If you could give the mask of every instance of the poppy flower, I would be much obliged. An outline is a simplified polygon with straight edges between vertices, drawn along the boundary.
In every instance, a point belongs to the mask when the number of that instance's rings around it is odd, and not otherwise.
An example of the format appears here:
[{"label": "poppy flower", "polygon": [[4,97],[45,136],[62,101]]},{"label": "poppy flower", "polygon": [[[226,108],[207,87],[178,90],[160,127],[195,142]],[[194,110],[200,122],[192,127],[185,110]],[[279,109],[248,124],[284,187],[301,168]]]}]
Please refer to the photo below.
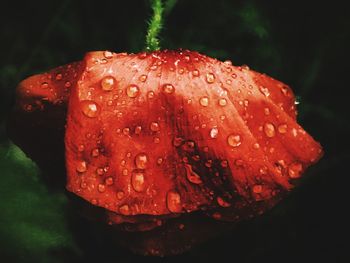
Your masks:
[{"label": "poppy flower", "polygon": [[[63,66],[46,73],[33,76],[21,82],[17,90],[16,111],[12,127],[14,138],[30,152],[41,152],[42,163],[50,162],[54,151],[62,151],[63,145],[62,140],[49,143],[54,138],[61,138],[65,132],[65,157],[67,176],[67,190],[82,198],[93,206],[103,208],[106,221],[123,234],[119,241],[126,243],[135,251],[144,254],[162,255],[179,253],[208,238],[218,231],[232,227],[232,223],[261,214],[272,207],[293,188],[307,167],[318,161],[322,154],[321,146],[296,122],[295,98],[292,91],[286,84],[254,71],[245,66],[233,66],[230,61],[223,62],[192,51],[164,51],[135,54],[104,52],[89,52],[82,61]],[[39,147],[32,147],[36,142],[23,137],[23,131],[17,127],[28,125],[29,119],[33,129],[38,129],[45,152]]]}]

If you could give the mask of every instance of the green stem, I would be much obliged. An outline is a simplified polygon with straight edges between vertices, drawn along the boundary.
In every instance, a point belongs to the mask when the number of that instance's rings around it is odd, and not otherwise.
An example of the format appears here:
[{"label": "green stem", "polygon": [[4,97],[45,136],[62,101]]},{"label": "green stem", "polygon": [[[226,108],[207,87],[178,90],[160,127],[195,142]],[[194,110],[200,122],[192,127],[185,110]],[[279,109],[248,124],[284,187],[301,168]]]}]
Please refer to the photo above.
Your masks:
[{"label": "green stem", "polygon": [[159,50],[160,48],[160,42],[158,38],[158,35],[162,27],[162,18],[164,9],[161,0],[152,0],[151,7],[152,5],[153,15],[149,23],[149,25],[146,37],[146,50],[148,51],[152,51]]}]

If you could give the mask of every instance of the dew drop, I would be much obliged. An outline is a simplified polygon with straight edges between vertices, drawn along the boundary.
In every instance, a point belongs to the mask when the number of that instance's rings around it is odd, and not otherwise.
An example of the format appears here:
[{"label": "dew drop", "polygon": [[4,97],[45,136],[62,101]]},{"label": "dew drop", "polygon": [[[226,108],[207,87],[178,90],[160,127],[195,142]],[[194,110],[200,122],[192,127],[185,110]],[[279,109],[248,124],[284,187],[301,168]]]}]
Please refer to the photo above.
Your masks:
[{"label": "dew drop", "polygon": [[98,157],[99,155],[99,149],[98,148],[94,148],[91,152],[91,156],[94,157]]},{"label": "dew drop", "polygon": [[67,81],[66,81],[64,86],[67,88],[71,87],[71,82]]},{"label": "dew drop", "polygon": [[105,58],[109,59],[113,57],[113,53],[110,51],[104,51],[103,55],[104,55]]},{"label": "dew drop", "polygon": [[209,98],[207,97],[203,97],[201,98],[200,99],[200,105],[205,106],[203,107],[207,107],[209,104]]},{"label": "dew drop", "polygon": [[128,86],[126,90],[127,96],[131,98],[136,98],[139,94],[140,90],[139,92],[139,87],[137,86],[138,85],[132,84]]},{"label": "dew drop", "polygon": [[173,145],[176,147],[177,147],[181,146],[184,142],[184,139],[180,137],[175,137],[173,141]]},{"label": "dew drop", "polygon": [[269,108],[264,108],[264,113],[265,115],[269,115],[270,113],[270,112]]},{"label": "dew drop", "polygon": [[231,205],[231,204],[225,201],[222,197],[218,196],[217,199],[217,203],[222,207],[230,207]]},{"label": "dew drop", "polygon": [[215,75],[212,73],[207,73],[206,76],[206,80],[209,84],[214,83],[215,79]]},{"label": "dew drop", "polygon": [[289,166],[288,171],[289,177],[293,179],[300,178],[301,174],[303,168],[301,163],[293,163]]},{"label": "dew drop", "polygon": [[102,90],[106,91],[110,91],[114,89],[116,84],[116,81],[114,77],[110,76],[108,76],[104,77],[101,81],[101,86]]},{"label": "dew drop", "polygon": [[106,188],[104,184],[98,184],[98,187],[97,188],[100,193],[103,193],[104,192]]},{"label": "dew drop", "polygon": [[210,137],[213,138],[217,138],[218,134],[218,128],[215,127],[211,129],[210,132]]},{"label": "dew drop", "polygon": [[126,204],[125,204],[121,206],[120,205],[119,210],[120,214],[125,215],[130,215],[130,209],[128,205]]},{"label": "dew drop", "polygon": [[151,122],[150,126],[150,130],[154,132],[156,132],[160,130],[159,124],[156,122]]},{"label": "dew drop", "polygon": [[188,164],[185,164],[186,174],[186,178],[187,176],[188,181],[194,184],[201,184],[202,182],[202,181],[199,175],[192,170],[192,166]]},{"label": "dew drop", "polygon": [[128,170],[126,169],[124,169],[123,168],[122,173],[124,176],[128,175]]},{"label": "dew drop", "polygon": [[270,92],[269,91],[266,87],[262,86],[260,86],[259,89],[262,94],[267,97],[270,96]]},{"label": "dew drop", "polygon": [[63,76],[62,75],[61,73],[58,73],[55,78],[57,80],[61,80]]},{"label": "dew drop", "polygon": [[148,159],[147,155],[144,153],[140,153],[136,155],[134,160],[135,162],[136,167],[139,169],[145,169],[147,165]]},{"label": "dew drop", "polygon": [[163,92],[164,92],[168,94],[172,94],[175,90],[174,86],[171,84],[164,84],[162,87]]},{"label": "dew drop", "polygon": [[77,172],[82,173],[86,171],[87,169],[87,165],[85,161],[79,161],[77,164],[76,168]]},{"label": "dew drop", "polygon": [[160,165],[163,163],[163,158],[159,157],[157,160],[157,164]]},{"label": "dew drop", "polygon": [[147,79],[147,75],[144,75],[144,74],[140,76],[139,79],[141,82],[145,82]]},{"label": "dew drop", "polygon": [[109,186],[113,185],[114,181],[113,177],[108,177],[105,179],[105,183],[108,187]]},{"label": "dew drop", "polygon": [[260,147],[259,143],[254,143],[253,146],[253,148],[257,150],[257,149],[261,148]]},{"label": "dew drop", "polygon": [[83,181],[84,182],[81,182],[80,186],[82,189],[86,189],[87,187],[87,183]]},{"label": "dew drop", "polygon": [[141,192],[145,190],[145,183],[144,172],[138,170],[134,170],[132,173],[131,183],[133,188],[136,192]]},{"label": "dew drop", "polygon": [[49,87],[49,84],[47,82],[43,82],[41,85],[41,88],[45,89]]},{"label": "dew drop", "polygon": [[220,164],[222,166],[220,167],[227,168],[228,166],[228,161],[226,160],[222,160]]},{"label": "dew drop", "polygon": [[253,192],[257,194],[263,193],[262,192],[262,185],[257,185],[259,184],[255,185],[254,185],[252,189]]},{"label": "dew drop", "polygon": [[227,100],[224,98],[219,99],[219,102],[218,102],[220,106],[224,107],[225,106],[227,105]]},{"label": "dew drop", "polygon": [[85,148],[86,147],[82,144],[81,143],[78,147],[78,151],[81,152],[83,152]]},{"label": "dew drop", "polygon": [[120,200],[124,198],[125,194],[123,191],[118,191],[116,194],[118,200]]},{"label": "dew drop", "polygon": [[199,75],[199,71],[195,69],[195,70],[192,71],[192,75],[196,77],[200,76]]},{"label": "dew drop", "polygon": [[84,115],[90,118],[94,118],[98,116],[100,108],[99,107],[94,101],[88,100],[83,100],[82,102],[81,100],[81,105],[82,111]]},{"label": "dew drop", "polygon": [[271,123],[265,123],[264,126],[264,132],[267,137],[271,138],[275,136],[275,128],[273,124]]},{"label": "dew drop", "polygon": [[166,199],[167,203],[167,207],[170,212],[174,213],[178,213],[182,211],[182,207],[180,194],[176,191],[174,190],[170,190],[167,194]]},{"label": "dew drop", "polygon": [[154,98],[154,92],[153,91],[149,91],[147,97],[148,95],[149,100],[150,99]]},{"label": "dew drop", "polygon": [[102,176],[104,173],[104,169],[102,168],[98,168],[97,167],[96,172],[99,176]]},{"label": "dew drop", "polygon": [[139,135],[141,132],[142,131],[142,127],[140,126],[136,126],[134,132],[136,135]]},{"label": "dew drop", "polygon": [[278,126],[278,132],[282,134],[285,134],[287,131],[287,124],[282,124]]},{"label": "dew drop", "polygon": [[241,136],[239,135],[232,134],[228,136],[227,139],[228,145],[232,147],[236,147],[240,146],[242,142],[241,141]]},{"label": "dew drop", "polygon": [[155,137],[153,140],[154,143],[158,144],[160,142],[160,138],[159,137]]}]

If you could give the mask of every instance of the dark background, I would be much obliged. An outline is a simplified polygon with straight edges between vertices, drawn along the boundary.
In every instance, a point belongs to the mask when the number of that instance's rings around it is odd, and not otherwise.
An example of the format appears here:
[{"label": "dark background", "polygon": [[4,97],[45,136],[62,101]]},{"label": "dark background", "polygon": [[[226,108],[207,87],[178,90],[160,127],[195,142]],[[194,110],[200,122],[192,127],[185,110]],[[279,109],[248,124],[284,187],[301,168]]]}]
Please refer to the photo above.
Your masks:
[{"label": "dark background", "polygon": [[[143,49],[148,19],[151,13],[149,2],[132,0],[122,1],[44,1],[1,1],[0,22],[1,35],[0,44],[0,258],[21,262],[130,262],[138,261],[163,262],[199,261],[208,262],[350,262],[346,215],[349,209],[349,186],[348,182],[350,157],[349,78],[350,17],[344,1],[241,1],[179,0],[167,15],[164,28],[161,34],[162,47],[170,49],[182,48],[196,50],[222,60],[231,59],[234,65],[247,64],[253,69],[267,74],[289,84],[298,96],[299,123],[323,145],[325,154],[322,160],[308,171],[299,188],[270,212],[258,218],[239,224],[235,230],[215,240],[209,241],[181,256],[166,258],[142,258],[120,248],[111,245],[93,225],[86,227],[72,227],[69,222],[74,215],[64,191],[50,191],[40,179],[40,171],[18,148],[8,141],[5,129],[5,121],[14,100],[14,89],[20,80],[30,75],[73,61],[80,60],[87,51],[108,49],[117,52],[138,52]],[[86,240],[82,243],[82,234]]]}]

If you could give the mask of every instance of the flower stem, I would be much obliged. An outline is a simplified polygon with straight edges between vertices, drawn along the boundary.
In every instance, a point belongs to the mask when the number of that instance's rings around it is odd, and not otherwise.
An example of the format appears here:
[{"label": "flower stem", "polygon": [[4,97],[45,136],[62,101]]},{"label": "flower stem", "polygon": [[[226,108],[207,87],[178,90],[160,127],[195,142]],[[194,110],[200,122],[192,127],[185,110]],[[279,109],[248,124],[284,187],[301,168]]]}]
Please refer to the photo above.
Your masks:
[{"label": "flower stem", "polygon": [[153,12],[153,14],[149,22],[149,25],[146,37],[146,50],[148,51],[152,51],[159,50],[160,48],[160,42],[158,38],[158,35],[162,27],[163,12],[164,10],[163,5],[161,0],[152,0],[151,4]]}]

